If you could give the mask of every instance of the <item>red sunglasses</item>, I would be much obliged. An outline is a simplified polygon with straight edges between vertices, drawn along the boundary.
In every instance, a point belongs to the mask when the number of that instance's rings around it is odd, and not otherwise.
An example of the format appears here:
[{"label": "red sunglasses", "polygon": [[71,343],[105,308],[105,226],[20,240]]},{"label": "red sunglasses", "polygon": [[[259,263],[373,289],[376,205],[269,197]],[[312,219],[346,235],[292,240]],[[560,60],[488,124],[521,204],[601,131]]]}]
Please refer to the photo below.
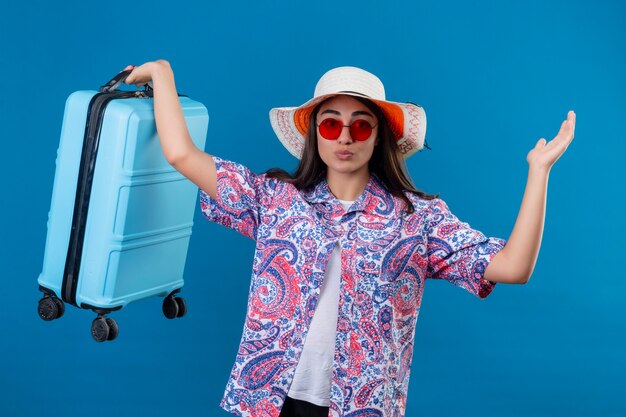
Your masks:
[{"label": "red sunglasses", "polygon": [[355,120],[349,125],[343,125],[340,120],[333,118],[327,118],[318,124],[320,134],[324,139],[331,140],[336,140],[340,135],[344,127],[349,127],[350,136],[357,141],[364,141],[370,138],[373,130],[376,125],[372,126],[367,120],[361,119]]}]

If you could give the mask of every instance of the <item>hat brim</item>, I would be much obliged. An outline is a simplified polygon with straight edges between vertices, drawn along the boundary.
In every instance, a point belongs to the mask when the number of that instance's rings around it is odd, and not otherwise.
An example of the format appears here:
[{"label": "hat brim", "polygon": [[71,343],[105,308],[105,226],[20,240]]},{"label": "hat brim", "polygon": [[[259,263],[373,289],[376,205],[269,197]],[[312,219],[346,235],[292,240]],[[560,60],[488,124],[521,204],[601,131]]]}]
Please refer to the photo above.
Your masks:
[{"label": "hat brim", "polygon": [[327,99],[339,95],[346,95],[366,98],[379,106],[383,112],[393,135],[397,141],[401,154],[406,158],[420,150],[424,147],[426,128],[426,115],[422,107],[413,103],[402,103],[372,99],[357,93],[344,92],[340,93],[324,95],[316,97],[297,107],[282,107],[270,109],[270,121],[274,131],[281,142],[294,157],[300,159],[304,148],[305,137],[307,132],[311,113],[318,104]]}]

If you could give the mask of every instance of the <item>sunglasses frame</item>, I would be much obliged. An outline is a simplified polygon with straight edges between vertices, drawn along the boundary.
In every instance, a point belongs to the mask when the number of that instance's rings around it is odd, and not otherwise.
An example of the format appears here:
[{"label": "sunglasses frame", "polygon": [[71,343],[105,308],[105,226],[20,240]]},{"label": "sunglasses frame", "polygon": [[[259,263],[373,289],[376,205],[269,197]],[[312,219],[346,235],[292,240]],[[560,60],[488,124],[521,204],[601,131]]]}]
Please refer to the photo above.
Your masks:
[{"label": "sunglasses frame", "polygon": [[[356,141],[364,141],[368,140],[371,136],[374,129],[379,124],[372,125],[368,120],[364,119],[358,119],[354,120],[351,124],[347,125],[343,125],[343,124],[339,119],[332,117],[327,117],[319,123],[316,122],[316,125],[319,129],[322,123],[328,120],[332,120],[339,124],[341,127],[338,134],[335,138],[329,138],[323,135],[320,128],[320,134],[325,140],[337,140],[341,134],[341,133],[345,127],[349,128],[350,137]],[[357,139],[353,134],[352,129],[356,122],[366,122],[370,127],[370,132],[366,139]]]}]

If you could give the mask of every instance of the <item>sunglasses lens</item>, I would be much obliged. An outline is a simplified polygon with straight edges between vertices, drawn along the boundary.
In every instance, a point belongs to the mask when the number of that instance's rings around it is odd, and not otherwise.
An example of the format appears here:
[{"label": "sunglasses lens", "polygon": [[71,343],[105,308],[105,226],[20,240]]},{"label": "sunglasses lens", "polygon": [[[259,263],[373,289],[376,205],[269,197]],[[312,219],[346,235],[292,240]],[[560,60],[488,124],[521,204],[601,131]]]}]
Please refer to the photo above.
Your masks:
[{"label": "sunglasses lens", "polygon": [[364,120],[357,120],[352,123],[350,127],[350,131],[351,137],[355,140],[360,141],[364,141],[368,139],[371,135],[373,129],[371,125],[368,121]]},{"label": "sunglasses lens", "polygon": [[319,124],[319,130],[322,137],[326,139],[331,140],[337,139],[340,135],[343,127],[341,123],[337,120],[332,118],[328,118],[324,120]]}]

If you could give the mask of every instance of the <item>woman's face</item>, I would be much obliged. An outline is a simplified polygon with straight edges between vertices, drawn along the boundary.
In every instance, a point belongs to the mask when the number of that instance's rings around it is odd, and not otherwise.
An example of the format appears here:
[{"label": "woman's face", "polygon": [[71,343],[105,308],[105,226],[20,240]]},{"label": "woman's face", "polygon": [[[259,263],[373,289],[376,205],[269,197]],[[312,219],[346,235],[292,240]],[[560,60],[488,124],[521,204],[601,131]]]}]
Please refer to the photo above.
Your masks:
[{"label": "woman's face", "polygon": [[[363,104],[354,98],[344,95],[339,95],[324,102],[320,108],[316,118],[317,130],[317,145],[319,154],[322,160],[327,165],[328,174],[332,175],[336,173],[369,176],[368,163],[378,142],[377,136],[378,132],[378,121],[375,115]],[[320,133],[319,124],[328,118],[334,118],[345,126],[349,126],[356,120],[362,119],[367,121],[374,127],[371,134],[367,140],[361,141],[354,140],[350,134],[349,127],[344,127],[336,140],[325,139]]]}]

